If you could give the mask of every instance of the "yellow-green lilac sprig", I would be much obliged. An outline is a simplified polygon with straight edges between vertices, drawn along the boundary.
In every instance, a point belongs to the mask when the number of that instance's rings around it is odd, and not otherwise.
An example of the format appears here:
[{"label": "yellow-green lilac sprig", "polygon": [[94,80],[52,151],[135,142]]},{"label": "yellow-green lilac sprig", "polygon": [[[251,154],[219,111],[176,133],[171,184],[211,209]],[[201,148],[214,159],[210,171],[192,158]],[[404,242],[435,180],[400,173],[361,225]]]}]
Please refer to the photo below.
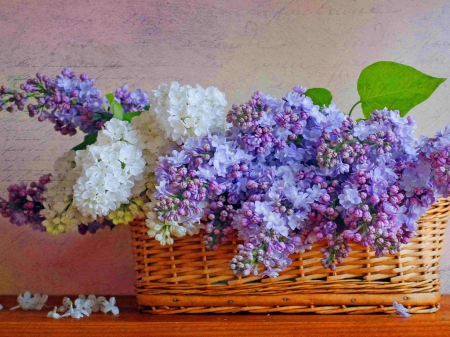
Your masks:
[{"label": "yellow-green lilac sprig", "polygon": [[144,202],[141,197],[131,199],[129,204],[124,204],[120,206],[116,211],[112,211],[108,214],[107,218],[112,221],[114,225],[122,224],[127,225],[137,218],[145,218],[145,213],[143,210]]},{"label": "yellow-green lilac sprig", "polygon": [[56,235],[62,233],[72,232],[76,232],[78,229],[78,223],[75,222],[73,217],[65,215],[64,213],[52,219],[48,219],[43,221],[43,225],[46,229],[47,232],[53,235]]}]

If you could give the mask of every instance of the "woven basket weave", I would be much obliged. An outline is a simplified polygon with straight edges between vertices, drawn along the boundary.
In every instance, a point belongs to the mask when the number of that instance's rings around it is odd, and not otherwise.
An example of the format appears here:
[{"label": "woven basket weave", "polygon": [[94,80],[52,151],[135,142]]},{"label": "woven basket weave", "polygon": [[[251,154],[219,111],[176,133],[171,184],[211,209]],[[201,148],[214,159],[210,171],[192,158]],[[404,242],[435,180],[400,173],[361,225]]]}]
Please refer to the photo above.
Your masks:
[{"label": "woven basket weave", "polygon": [[450,198],[438,200],[419,221],[418,234],[396,254],[378,258],[369,249],[354,245],[347,259],[333,272],[322,267],[320,250],[326,243],[315,244],[312,250],[301,254],[291,255],[292,264],[276,278],[247,277],[237,278],[229,268],[229,261],[237,252],[237,241],[230,242],[213,251],[206,250],[202,242],[202,235],[177,239],[172,246],[162,246],[154,239],[148,237],[145,222],[134,222],[131,227],[137,276],[136,289],[139,308],[142,312],[158,314],[199,313],[232,313],[241,312],[264,313],[280,312],[287,313],[318,313],[323,314],[396,312],[391,303],[397,301],[414,313],[431,313],[438,310],[440,298],[439,261],[443,246],[445,230],[450,213]]}]

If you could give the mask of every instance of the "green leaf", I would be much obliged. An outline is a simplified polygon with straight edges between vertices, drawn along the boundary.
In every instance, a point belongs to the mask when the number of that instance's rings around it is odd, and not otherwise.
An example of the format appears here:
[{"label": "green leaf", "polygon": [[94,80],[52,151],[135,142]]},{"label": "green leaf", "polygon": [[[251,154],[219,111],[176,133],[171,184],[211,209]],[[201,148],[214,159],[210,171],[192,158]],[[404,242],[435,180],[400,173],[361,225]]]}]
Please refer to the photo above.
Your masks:
[{"label": "green leaf", "polygon": [[438,86],[446,80],[445,78],[436,78],[423,73],[412,67],[393,62],[385,61],[380,61],[368,66],[362,70],[358,80],[357,87],[363,112],[365,118],[369,118],[373,111],[387,108],[390,110],[399,110],[401,116],[405,116],[412,108],[424,101],[435,91]]},{"label": "green leaf", "polygon": [[329,106],[332,100],[332,95],[330,91],[324,88],[309,88],[305,93],[306,96],[310,97],[315,105],[320,105],[318,106],[323,107],[324,105]]},{"label": "green leaf", "polygon": [[123,109],[123,108],[121,104],[115,101],[111,104],[111,110],[113,114],[113,118],[116,118],[120,120],[123,120],[123,114],[124,116]]},{"label": "green leaf", "polygon": [[71,149],[74,151],[80,150],[84,150],[88,147],[87,146],[95,143],[97,139],[98,132],[94,132],[94,133],[89,134],[84,137],[84,141],[73,148]]},{"label": "green leaf", "polygon": [[131,122],[131,121],[133,118],[141,115],[142,111],[138,111],[140,112],[129,112],[124,114],[123,116],[123,120],[126,121]]},{"label": "green leaf", "polygon": [[105,95],[107,96],[106,97],[109,103],[110,103],[111,111],[113,114],[113,118],[120,119],[118,120],[123,120],[123,114],[124,116],[123,108],[121,104],[115,100],[114,94],[110,93]]},{"label": "green leaf", "polygon": [[106,94],[105,96],[108,101],[110,105],[115,101],[115,97],[114,94],[110,93]]}]

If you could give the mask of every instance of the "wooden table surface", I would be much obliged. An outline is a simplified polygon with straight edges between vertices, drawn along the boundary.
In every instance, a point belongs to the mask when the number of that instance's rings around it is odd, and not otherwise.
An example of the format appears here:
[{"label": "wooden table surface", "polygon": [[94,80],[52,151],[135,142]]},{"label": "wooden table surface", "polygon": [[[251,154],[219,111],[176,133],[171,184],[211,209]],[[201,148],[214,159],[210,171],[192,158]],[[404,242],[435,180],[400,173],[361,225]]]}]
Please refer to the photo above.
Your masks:
[{"label": "wooden table surface", "polygon": [[[79,320],[68,318],[58,320],[47,318],[48,308],[38,311],[8,310],[16,304],[16,298],[9,296],[0,296],[0,302],[5,308],[0,311],[0,336],[145,336],[231,336],[235,337],[268,336],[292,337],[305,336],[312,337],[331,336],[338,337],[364,336],[397,337],[401,336],[416,337],[425,336],[429,337],[442,336],[450,336],[450,295],[444,295],[441,302],[441,310],[433,314],[415,314],[409,318],[391,317],[387,314],[371,315],[322,315],[262,314],[258,315],[250,314],[222,315],[218,314],[206,315],[167,315],[161,316],[145,314],[140,314],[137,309],[135,298],[130,296],[121,296],[117,297],[120,313],[117,317],[111,314],[95,313]],[[47,304],[52,305],[61,304],[61,297],[50,297]]]}]

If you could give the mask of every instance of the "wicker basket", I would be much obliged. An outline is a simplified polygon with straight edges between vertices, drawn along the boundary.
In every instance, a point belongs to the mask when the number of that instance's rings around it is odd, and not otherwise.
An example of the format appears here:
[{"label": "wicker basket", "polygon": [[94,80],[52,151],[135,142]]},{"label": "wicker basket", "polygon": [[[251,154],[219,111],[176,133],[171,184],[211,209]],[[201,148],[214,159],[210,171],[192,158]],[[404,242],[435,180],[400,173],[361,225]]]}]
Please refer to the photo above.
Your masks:
[{"label": "wicker basket", "polygon": [[400,253],[379,258],[369,249],[354,245],[348,259],[333,272],[323,268],[320,261],[322,244],[315,244],[312,250],[301,254],[291,255],[293,262],[278,278],[245,277],[237,278],[230,270],[228,264],[237,251],[237,241],[223,245],[216,251],[207,251],[202,243],[202,235],[177,239],[172,246],[162,246],[146,234],[148,230],[144,222],[136,222],[131,226],[137,275],[136,288],[139,309],[143,312],[158,314],[198,313],[232,313],[241,312],[264,313],[280,312],[287,313],[311,313],[330,314],[345,313],[360,314],[386,312],[394,312],[393,301],[401,303],[414,313],[431,313],[438,310],[440,298],[439,261],[443,246],[445,229],[449,218],[450,202],[449,198],[440,200],[419,220],[418,235],[408,244],[403,246]]}]

